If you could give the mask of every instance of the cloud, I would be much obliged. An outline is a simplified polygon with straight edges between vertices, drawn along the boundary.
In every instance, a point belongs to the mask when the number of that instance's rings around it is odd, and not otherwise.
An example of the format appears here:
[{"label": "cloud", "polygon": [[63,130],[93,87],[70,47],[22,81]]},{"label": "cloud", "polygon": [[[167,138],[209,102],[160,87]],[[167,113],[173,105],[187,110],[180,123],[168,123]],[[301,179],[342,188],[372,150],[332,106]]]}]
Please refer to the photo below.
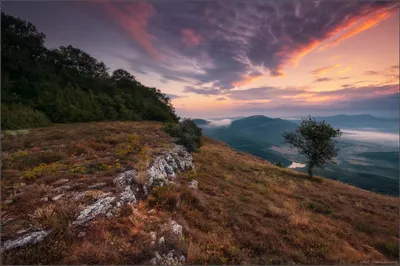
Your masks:
[{"label": "cloud", "polygon": [[227,99],[223,97],[219,97],[215,100],[220,101],[224,101]]},{"label": "cloud", "polygon": [[340,65],[338,64],[334,64],[336,65],[332,65],[319,68],[312,71],[311,72],[312,74],[317,75],[325,74],[328,71],[332,69],[340,67]]},{"label": "cloud", "polygon": [[374,14],[366,20],[345,33],[343,35],[332,42],[325,45],[321,47],[321,50],[338,45],[339,43],[356,35],[366,30],[375,26],[390,16],[394,14],[394,12],[390,12],[389,10],[379,10]]},{"label": "cloud", "polygon": [[182,42],[188,45],[198,45],[202,39],[200,35],[196,34],[192,29],[182,29],[181,32],[182,38]]},{"label": "cloud", "polygon": [[325,82],[335,80],[333,78],[329,78],[326,77],[322,78],[318,78],[313,81],[315,82]]},{"label": "cloud", "polygon": [[365,73],[364,71],[365,75],[377,75],[381,74],[377,71],[365,71]]},{"label": "cloud", "polygon": [[166,95],[171,99],[173,99],[184,98],[188,96],[183,96],[179,95],[171,94],[166,93]]},{"label": "cloud", "polygon": [[232,121],[232,119],[223,119],[221,120],[208,120],[210,123],[205,126],[207,127],[226,127],[231,125]]},{"label": "cloud", "polygon": [[[311,1],[268,1],[262,0],[246,1],[242,0],[232,1],[184,1],[174,2],[152,1],[143,2],[101,2],[79,3],[88,7],[86,12],[108,26],[130,37],[129,44],[133,51],[127,54],[132,68],[139,68],[143,71],[155,73],[161,76],[168,75],[180,78],[201,86],[212,86],[213,90],[226,91],[249,84],[258,78],[268,75],[275,77],[284,77],[284,68],[289,65],[295,65],[305,56],[317,50],[323,44],[347,30],[352,31],[352,35],[347,34],[347,39],[356,34],[354,28],[358,27],[357,32],[371,28],[358,26],[367,21],[372,25],[370,18],[374,17],[384,19],[376,15],[392,9],[394,5],[398,6],[398,2],[382,1],[340,1],[332,0],[315,2]],[[107,12],[99,13],[100,7],[105,7]]]},{"label": "cloud", "polygon": [[197,88],[189,86],[185,86],[184,91],[184,92],[193,93],[201,95],[209,96],[212,95],[219,95],[221,93],[220,90],[211,88]]},{"label": "cloud", "polygon": [[267,100],[273,98],[277,98],[283,96],[291,96],[296,95],[303,92],[300,88],[284,88],[284,89],[276,87],[262,87],[258,88],[254,88],[243,90],[231,90],[227,95],[229,98],[237,100]]},{"label": "cloud", "polygon": [[350,71],[352,69],[349,67],[346,68],[338,71],[337,73],[340,74]]}]

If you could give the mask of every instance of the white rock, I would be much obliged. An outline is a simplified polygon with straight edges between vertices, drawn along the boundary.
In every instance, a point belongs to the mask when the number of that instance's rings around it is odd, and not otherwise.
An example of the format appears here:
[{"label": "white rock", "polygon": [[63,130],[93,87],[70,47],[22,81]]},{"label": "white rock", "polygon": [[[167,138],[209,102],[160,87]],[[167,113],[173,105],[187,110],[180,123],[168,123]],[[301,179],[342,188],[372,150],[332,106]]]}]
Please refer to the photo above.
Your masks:
[{"label": "white rock", "polygon": [[197,190],[198,188],[198,182],[197,180],[193,180],[188,183],[188,188],[194,189]]},{"label": "white rock", "polygon": [[49,201],[49,198],[48,197],[44,197],[40,199],[41,202],[45,202]]},{"label": "white rock", "polygon": [[170,226],[172,233],[176,234],[174,235],[182,236],[182,229],[184,228],[175,221],[174,220],[170,220]]},{"label": "white rock", "polygon": [[157,237],[157,233],[154,231],[152,232],[150,232],[151,239],[154,241],[155,241]]},{"label": "white rock", "polygon": [[37,231],[28,233],[13,240],[8,240],[4,242],[2,248],[1,246],[1,251],[9,250],[15,248],[24,246],[30,244],[35,244],[40,242],[51,233],[51,230],[43,230],[41,231]]},{"label": "white rock", "polygon": [[52,200],[55,201],[59,200],[64,194],[60,194],[58,195],[53,197]]},{"label": "white rock", "polygon": [[160,245],[163,245],[165,243],[165,239],[163,235],[158,241],[159,246]]},{"label": "white rock", "polygon": [[133,170],[128,170],[118,175],[113,181],[116,186],[120,188],[124,188],[125,186],[134,184],[135,177],[137,176],[137,171]]},{"label": "white rock", "polygon": [[100,182],[102,183],[97,183],[89,186],[88,188],[90,189],[99,188],[106,186],[106,183],[104,182]]},{"label": "white rock", "polygon": [[116,198],[114,197],[105,197],[107,198],[102,198],[98,200],[93,204],[88,206],[82,211],[80,213],[76,220],[73,223],[73,225],[81,225],[91,220],[100,214],[104,214],[109,211],[112,207],[111,202]]},{"label": "white rock", "polygon": [[120,201],[122,204],[129,203],[137,203],[137,198],[136,200],[135,194],[132,190],[130,186],[126,186],[124,190],[120,195],[119,203]]}]

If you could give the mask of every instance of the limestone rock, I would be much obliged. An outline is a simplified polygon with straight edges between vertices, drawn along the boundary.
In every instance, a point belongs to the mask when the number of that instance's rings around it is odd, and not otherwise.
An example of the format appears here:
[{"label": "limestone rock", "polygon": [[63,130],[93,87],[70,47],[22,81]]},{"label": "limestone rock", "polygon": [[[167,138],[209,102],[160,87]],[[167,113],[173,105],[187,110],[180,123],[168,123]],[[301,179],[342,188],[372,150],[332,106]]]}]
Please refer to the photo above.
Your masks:
[{"label": "limestone rock", "polygon": [[120,174],[114,179],[114,183],[117,187],[122,188],[127,187],[125,186],[130,185],[134,184],[135,177],[137,176],[137,171],[133,170],[129,170]]},{"label": "limestone rock", "polygon": [[51,230],[40,230],[42,231],[37,231],[28,233],[13,240],[8,240],[4,242],[2,248],[1,246],[1,251],[9,250],[15,248],[24,246],[30,244],[35,244],[40,242],[44,240],[44,238],[48,236],[51,232]]},{"label": "limestone rock", "polygon": [[182,231],[183,227],[176,222],[177,221],[172,220],[171,219],[169,224],[172,232],[173,233],[178,236],[182,236]]},{"label": "limestone rock", "polygon": [[115,197],[105,197],[107,198],[102,198],[98,200],[93,204],[88,206],[82,211],[80,213],[76,220],[73,223],[73,225],[81,225],[91,220],[100,214],[104,214],[108,212],[112,207],[111,202],[114,201]]},{"label": "limestone rock", "polygon": [[137,199],[136,198],[135,193],[131,188],[130,186],[126,186],[124,190],[120,195],[120,198],[118,202],[122,203],[120,204],[132,203],[136,204],[137,203]]},{"label": "limestone rock", "polygon": [[194,189],[197,190],[198,188],[198,182],[197,180],[193,180],[188,183],[188,188]]},{"label": "limestone rock", "polygon": [[173,249],[172,251],[168,252],[168,254],[161,256],[156,251],[155,257],[150,260],[150,263],[154,265],[182,265],[185,263],[186,259],[184,255],[177,255]]}]

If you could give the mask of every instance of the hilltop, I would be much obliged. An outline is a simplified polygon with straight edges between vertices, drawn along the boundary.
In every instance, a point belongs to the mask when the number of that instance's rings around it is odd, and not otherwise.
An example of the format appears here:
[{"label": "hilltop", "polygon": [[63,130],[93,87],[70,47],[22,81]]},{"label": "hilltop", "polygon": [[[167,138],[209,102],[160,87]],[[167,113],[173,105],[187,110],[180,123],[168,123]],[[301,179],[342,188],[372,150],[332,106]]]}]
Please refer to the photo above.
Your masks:
[{"label": "hilltop", "polygon": [[[299,263],[304,264],[398,262],[398,247],[399,198],[377,194],[321,177],[309,179],[305,174],[276,166],[258,157],[234,150],[222,142],[203,137],[203,145],[198,152],[189,154],[174,143],[174,139],[162,130],[163,124],[158,122],[95,122],[89,123],[62,125],[20,131],[2,132],[2,168],[1,193],[2,244],[7,243],[8,250],[2,252],[2,262],[6,264],[140,264],[167,262],[177,264],[277,264]],[[37,243],[23,247],[10,247],[17,244],[14,240],[28,235]],[[152,182],[144,174],[151,172]],[[32,236],[32,232],[40,232]]]}]

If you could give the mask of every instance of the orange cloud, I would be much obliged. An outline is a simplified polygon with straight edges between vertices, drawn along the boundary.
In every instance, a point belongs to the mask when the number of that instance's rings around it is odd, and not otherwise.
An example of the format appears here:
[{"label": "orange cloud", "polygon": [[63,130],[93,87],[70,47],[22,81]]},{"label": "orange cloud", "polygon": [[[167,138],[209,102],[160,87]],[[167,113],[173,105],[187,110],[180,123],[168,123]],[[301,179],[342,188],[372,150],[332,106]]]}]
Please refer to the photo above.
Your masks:
[{"label": "orange cloud", "polygon": [[319,68],[312,71],[310,72],[316,75],[319,75],[324,74],[329,70],[340,67],[340,65],[338,64],[334,65],[333,65]]},{"label": "orange cloud", "polygon": [[349,67],[346,68],[341,70],[336,73],[341,74],[349,71],[350,70],[352,69]]},{"label": "orange cloud", "polygon": [[356,27],[352,29],[337,39],[330,43],[326,44],[319,49],[319,50],[323,50],[337,45],[342,41],[352,37],[362,32],[375,26],[392,15],[395,12],[390,13],[389,11],[381,11],[380,13],[376,14],[369,19],[366,20]]},{"label": "orange cloud", "polygon": [[[283,68],[288,61],[292,66],[296,66],[301,59],[321,45],[323,42],[340,33],[355,26],[359,21],[365,18],[371,14],[371,11],[370,13],[352,17],[340,24],[330,32],[326,33],[324,37],[319,39],[315,39],[311,41],[307,44],[299,46],[294,49],[289,46],[293,45],[293,41],[289,38],[284,37],[281,41],[285,42],[289,45],[282,46],[280,50],[275,55],[284,57],[289,58],[289,60],[278,65],[276,69],[272,71],[271,76],[279,76],[283,75]],[[391,15],[387,9],[381,9],[373,14],[378,14],[363,23],[355,29],[352,30],[343,37],[338,38],[338,42],[351,37],[359,33],[372,27],[385,19]],[[326,48],[331,47],[331,45],[324,45],[319,48],[320,51]]]},{"label": "orange cloud", "polygon": [[242,86],[249,84],[262,77],[264,76],[260,75],[250,76],[246,75],[242,80],[231,83],[233,84],[231,85],[235,87]]},{"label": "orange cloud", "polygon": [[153,46],[152,41],[155,37],[151,35],[146,31],[149,19],[156,13],[155,9],[149,4],[145,2],[133,2],[124,8],[127,12],[122,11],[117,8],[110,3],[104,3],[104,5],[122,27],[155,59],[161,61],[163,60],[163,55]]},{"label": "orange cloud", "polygon": [[190,29],[182,29],[181,32],[182,38],[182,42],[188,45],[198,45],[202,39],[201,36],[195,33],[194,30]]}]

